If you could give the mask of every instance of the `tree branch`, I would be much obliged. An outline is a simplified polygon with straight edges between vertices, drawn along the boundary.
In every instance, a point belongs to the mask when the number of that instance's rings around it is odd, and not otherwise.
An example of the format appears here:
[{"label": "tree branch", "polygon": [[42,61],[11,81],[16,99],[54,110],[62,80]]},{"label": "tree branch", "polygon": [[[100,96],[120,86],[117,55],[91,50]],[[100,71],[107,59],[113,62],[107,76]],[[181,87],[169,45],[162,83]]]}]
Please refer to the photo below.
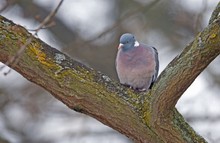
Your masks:
[{"label": "tree branch", "polygon": [[[162,73],[154,87],[147,93],[135,93],[133,90],[125,88],[113,81],[105,75],[85,66],[77,61],[71,59],[66,55],[55,49],[47,45],[37,38],[33,38],[32,42],[28,45],[18,63],[13,68],[27,79],[41,86],[52,94],[52,95],[72,109],[78,112],[84,113],[95,118],[125,135],[137,142],[145,143],[146,142],[156,143],[171,142],[175,143],[184,142],[197,142],[201,143],[206,141],[195,132],[185,121],[175,108],[176,103],[183,93],[194,80],[204,69],[220,52],[220,21],[217,19],[195,38],[195,40],[185,48],[183,52],[172,61]],[[25,43],[31,34],[26,31],[23,27],[17,25],[3,17],[0,17],[0,61],[6,63],[10,57],[14,56],[19,48]]]},{"label": "tree branch", "polygon": [[[103,123],[128,136],[136,142],[162,142],[152,130],[142,123],[135,110],[141,103],[134,103],[138,100],[138,95],[134,93],[129,89],[125,89],[119,86],[119,84],[114,82],[109,78],[101,73],[96,72],[92,69],[85,66],[78,62],[71,59],[66,55],[53,48],[34,37],[31,43],[26,48],[18,63],[13,68],[27,79],[41,86],[48,91],[55,97],[72,109],[78,112],[84,113],[97,119]],[[14,56],[19,48],[21,46],[25,43],[31,35],[21,26],[17,25],[3,17],[0,17],[0,62],[6,63],[10,57]],[[131,105],[136,104],[136,106]]]},{"label": "tree branch", "polygon": [[169,114],[172,110],[181,96],[185,91],[191,84],[195,79],[220,53],[220,38],[219,31],[220,33],[219,24],[220,22],[219,19],[213,23],[206,28],[196,36],[195,40],[188,45],[181,54],[176,57],[166,68],[162,73],[158,81],[161,83],[156,85],[152,91],[152,94],[156,96],[153,97],[154,108],[156,115],[154,116],[158,116],[158,114]]},{"label": "tree branch", "polygon": [[[21,57],[23,53],[28,44],[30,44],[32,41],[33,35],[31,35],[25,44],[23,44],[15,55],[16,56],[10,57],[12,58],[8,60],[5,64],[5,65],[13,67],[13,65],[16,65],[20,57],[20,55]],[[60,0],[60,1],[55,9],[52,11],[50,13],[40,24],[37,28],[38,29],[33,30],[35,31],[34,35],[38,35],[36,34],[43,28],[49,24],[49,23],[55,15],[60,7],[63,1],[64,0]],[[4,73],[6,75],[11,72],[10,71],[10,69],[8,72]],[[1,67],[0,69],[1,71]]]},{"label": "tree branch", "polygon": [[[176,57],[165,69],[161,74],[158,80],[158,82],[153,88],[151,92],[152,96],[152,105],[151,109],[152,115],[152,121],[153,126],[158,127],[157,132],[163,132],[164,130],[160,124],[165,122],[167,123],[166,128],[172,127],[173,126],[169,118],[173,118],[174,114],[175,114],[173,110],[177,102],[182,95],[186,90],[192,83],[196,78],[220,53],[220,19],[217,18],[206,28],[196,36],[195,40],[186,47],[181,54]],[[167,136],[172,135],[169,133],[167,133]],[[157,120],[161,118],[163,120]]]},{"label": "tree branch", "polygon": [[215,21],[218,17],[220,12],[220,2],[219,2],[215,9],[212,13],[211,17],[209,21],[209,23],[210,25],[213,21],[214,23],[214,19]]}]

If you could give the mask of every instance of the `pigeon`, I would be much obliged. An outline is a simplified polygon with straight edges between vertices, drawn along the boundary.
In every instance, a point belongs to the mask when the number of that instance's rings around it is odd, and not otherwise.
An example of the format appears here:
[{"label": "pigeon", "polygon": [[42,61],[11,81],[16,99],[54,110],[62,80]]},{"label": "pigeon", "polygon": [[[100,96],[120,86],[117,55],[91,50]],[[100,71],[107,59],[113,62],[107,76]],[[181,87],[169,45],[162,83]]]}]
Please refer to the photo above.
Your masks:
[{"label": "pigeon", "polygon": [[147,45],[142,43],[139,43],[133,35],[129,33],[124,33],[120,38],[120,43],[118,47],[118,50],[115,63],[118,77],[121,84],[128,86],[135,90],[142,91],[146,91],[152,87],[156,79],[157,79],[159,67],[158,53],[156,49],[156,48]]}]

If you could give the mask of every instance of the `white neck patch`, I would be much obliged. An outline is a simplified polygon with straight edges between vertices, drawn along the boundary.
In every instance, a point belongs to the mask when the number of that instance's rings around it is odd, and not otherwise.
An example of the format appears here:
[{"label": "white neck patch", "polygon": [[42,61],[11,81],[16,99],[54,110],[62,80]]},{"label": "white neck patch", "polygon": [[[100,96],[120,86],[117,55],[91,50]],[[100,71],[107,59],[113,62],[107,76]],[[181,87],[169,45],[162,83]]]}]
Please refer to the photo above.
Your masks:
[{"label": "white neck patch", "polygon": [[135,46],[136,47],[140,45],[138,41],[135,41],[134,47]]}]

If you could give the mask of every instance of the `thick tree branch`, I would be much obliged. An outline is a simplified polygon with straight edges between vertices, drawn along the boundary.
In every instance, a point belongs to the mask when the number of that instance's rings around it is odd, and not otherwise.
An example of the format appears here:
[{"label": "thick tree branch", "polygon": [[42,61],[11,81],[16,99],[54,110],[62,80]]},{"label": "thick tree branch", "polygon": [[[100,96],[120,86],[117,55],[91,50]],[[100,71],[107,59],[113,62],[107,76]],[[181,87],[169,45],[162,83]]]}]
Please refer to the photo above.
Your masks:
[{"label": "thick tree branch", "polygon": [[[154,143],[171,142],[175,143],[184,142],[206,142],[203,138],[196,134],[194,130],[187,124],[175,108],[176,103],[182,94],[194,80],[204,69],[220,52],[220,25],[219,18],[208,26],[204,31],[200,33],[192,43],[188,45],[180,55],[174,59],[162,73],[152,90],[147,93],[136,93],[129,89],[123,87],[113,81],[103,74],[85,66],[78,62],[71,59],[66,55],[47,45],[40,40],[36,38],[27,46],[23,55],[20,59],[17,65],[13,68],[29,80],[41,86],[51,93],[55,97],[72,109],[76,111],[84,113],[93,117],[99,120],[105,124],[124,134],[136,142],[149,142]],[[6,63],[26,41],[30,35],[23,27],[15,24],[3,17],[0,17],[0,61]]]},{"label": "thick tree branch", "polygon": [[220,24],[220,20],[218,19],[206,28],[200,33],[196,36],[195,40],[188,45],[180,55],[179,55],[168,65],[159,78],[158,82],[152,91],[153,99],[153,103],[155,103],[153,109],[156,113],[155,116],[162,115],[163,114],[167,116],[172,110],[181,96],[185,91],[191,84],[195,79],[209,64],[213,60],[220,54],[220,30],[219,28]]},{"label": "thick tree branch", "polygon": [[[160,124],[167,123],[164,128],[168,128],[173,126],[173,123],[171,123],[169,118],[173,118],[174,111],[173,110],[177,102],[182,95],[191,84],[196,78],[220,53],[220,19],[216,17],[215,18],[210,25],[197,35],[194,41],[189,44],[183,51],[183,52],[174,59],[166,68],[161,74],[158,80],[158,82],[153,88],[151,92],[152,96],[152,106],[151,110],[152,114],[151,123],[157,128],[157,132],[164,132],[164,130]],[[168,132],[166,136],[173,135]],[[219,6],[215,9],[219,10]]]},{"label": "thick tree branch", "polygon": [[[137,115],[136,111],[140,103],[138,103],[138,95],[127,89],[121,87],[106,76],[93,70],[93,69],[87,67],[76,61],[70,59],[69,57],[55,49],[47,45],[37,38],[33,38],[31,43],[26,48],[18,63],[13,68],[27,79],[41,86],[51,93],[55,97],[72,109],[76,111],[84,113],[93,117],[99,120],[105,124],[115,129],[131,138],[137,142],[163,142],[152,130],[145,125]],[[0,62],[6,63],[11,57],[15,55],[17,51],[28,39],[32,35],[20,26],[15,24],[3,17],[0,17]]]}]

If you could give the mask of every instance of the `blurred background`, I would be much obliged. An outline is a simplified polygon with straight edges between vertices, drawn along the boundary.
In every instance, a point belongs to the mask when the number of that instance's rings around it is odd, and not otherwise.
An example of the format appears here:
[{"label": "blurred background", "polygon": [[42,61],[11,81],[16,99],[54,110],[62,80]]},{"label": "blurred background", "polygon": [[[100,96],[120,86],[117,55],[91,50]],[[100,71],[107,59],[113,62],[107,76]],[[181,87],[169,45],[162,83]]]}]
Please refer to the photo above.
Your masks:
[{"label": "blurred background", "polygon": [[[198,33],[207,26],[211,14],[219,0],[167,0],[165,1],[159,0],[65,0],[62,5],[53,21],[54,26],[42,30],[38,33],[38,37],[50,45],[56,48],[87,65],[107,75],[113,79],[118,80],[115,71],[114,63],[119,42],[119,38],[123,33],[128,32],[133,33],[139,41],[152,45],[158,49],[160,64],[160,72],[164,69],[169,62],[182,51],[187,44],[191,42]],[[10,72],[6,77],[3,73],[8,71],[8,67],[0,72],[0,143],[62,143],[95,143],[99,142],[106,143],[128,143],[132,142],[131,140],[92,118],[69,109],[40,87],[31,83],[25,79],[15,71]],[[210,143],[215,143],[220,142],[220,71],[219,67],[220,59],[216,58],[198,78],[194,82],[184,94],[179,101],[177,105],[178,109],[191,126]],[[60,0],[0,0],[0,14],[25,27],[29,30],[36,29],[41,21],[57,6]],[[0,66],[4,65],[0,62]]]}]

